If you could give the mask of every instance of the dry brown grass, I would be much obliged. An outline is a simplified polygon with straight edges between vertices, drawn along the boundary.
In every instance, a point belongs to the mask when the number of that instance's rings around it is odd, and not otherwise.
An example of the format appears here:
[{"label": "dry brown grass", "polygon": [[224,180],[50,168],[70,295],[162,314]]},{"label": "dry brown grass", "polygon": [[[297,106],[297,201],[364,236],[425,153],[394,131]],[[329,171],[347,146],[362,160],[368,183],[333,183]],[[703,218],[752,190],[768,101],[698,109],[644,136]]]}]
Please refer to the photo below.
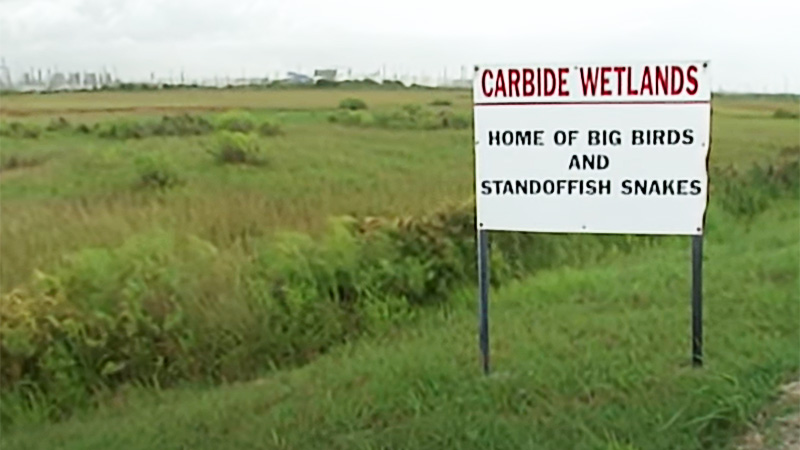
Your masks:
[{"label": "dry brown grass", "polygon": [[335,109],[341,100],[351,97],[363,99],[371,108],[409,103],[426,104],[436,99],[447,99],[455,105],[465,106],[471,103],[471,93],[467,91],[401,90],[288,89],[262,90],[210,90],[186,90],[131,92],[65,93],[42,95],[14,95],[4,97],[0,103],[0,116],[14,116],[59,115],[70,116],[86,114],[160,114],[166,112],[205,111],[216,111],[234,108],[251,109],[286,109],[293,110],[316,109]]}]

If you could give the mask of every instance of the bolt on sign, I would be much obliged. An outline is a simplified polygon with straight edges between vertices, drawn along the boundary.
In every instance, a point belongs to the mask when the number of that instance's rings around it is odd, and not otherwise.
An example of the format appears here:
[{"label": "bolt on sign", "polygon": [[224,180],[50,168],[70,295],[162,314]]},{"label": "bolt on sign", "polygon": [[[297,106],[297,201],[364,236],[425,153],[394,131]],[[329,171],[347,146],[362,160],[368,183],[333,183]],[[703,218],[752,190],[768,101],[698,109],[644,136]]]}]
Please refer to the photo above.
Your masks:
[{"label": "bolt on sign", "polygon": [[702,234],[708,198],[707,160],[710,146],[711,93],[708,62],[680,61],[676,62],[622,64],[548,64],[477,66],[474,78],[474,114],[477,221],[479,230],[497,230],[566,233],[603,233],[693,235]]}]

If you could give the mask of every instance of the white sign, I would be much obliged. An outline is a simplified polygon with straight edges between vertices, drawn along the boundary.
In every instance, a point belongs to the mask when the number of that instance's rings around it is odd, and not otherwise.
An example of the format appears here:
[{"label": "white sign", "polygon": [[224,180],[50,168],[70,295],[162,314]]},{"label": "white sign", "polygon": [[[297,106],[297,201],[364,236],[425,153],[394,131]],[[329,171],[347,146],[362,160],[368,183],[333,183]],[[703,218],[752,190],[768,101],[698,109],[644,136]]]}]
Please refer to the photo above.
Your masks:
[{"label": "white sign", "polygon": [[474,105],[477,221],[479,229],[546,232],[652,234],[686,235],[702,233],[708,196],[707,158],[710,144],[710,87],[708,63],[701,61],[627,64],[574,64],[478,66],[474,78]]}]

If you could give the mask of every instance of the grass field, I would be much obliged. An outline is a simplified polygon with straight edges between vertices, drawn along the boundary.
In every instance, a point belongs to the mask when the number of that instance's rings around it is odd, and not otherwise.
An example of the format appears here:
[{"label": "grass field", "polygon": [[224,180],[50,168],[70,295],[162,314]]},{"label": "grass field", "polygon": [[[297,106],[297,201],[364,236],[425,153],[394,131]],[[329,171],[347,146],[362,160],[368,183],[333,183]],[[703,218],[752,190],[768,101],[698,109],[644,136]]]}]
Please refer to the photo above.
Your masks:
[{"label": "grass field", "polygon": [[[723,97],[714,101],[711,166],[717,176],[708,220],[706,290],[707,368],[688,368],[688,241],[675,238],[499,235],[494,253],[492,333],[496,373],[485,379],[477,370],[474,307],[474,225],[467,206],[473,191],[472,131],[456,119],[469,114],[470,94],[463,91],[283,91],[188,91],[7,96],[0,103],[0,118],[43,129],[38,137],[0,137],[0,284],[3,294],[3,448],[560,448],[651,449],[728,448],[773,396],[778,385],[800,373],[800,251],[797,159],[800,152],[800,120],[773,117],[776,110],[798,111],[797,99]],[[282,133],[267,136],[252,132],[247,144],[260,147],[257,164],[220,164],[210,152],[217,151],[219,131],[180,136],[102,137],[111,124],[123,129],[170,114],[188,113],[220,125],[229,109],[246,109],[252,122],[278,124]],[[346,116],[355,126],[329,120],[342,98],[361,97],[370,109]],[[443,99],[452,105],[428,106],[414,125],[396,122],[402,114]],[[66,118],[69,126],[44,130],[57,116]],[[141,187],[155,175],[158,189]],[[330,223],[338,215],[354,219]]]}]

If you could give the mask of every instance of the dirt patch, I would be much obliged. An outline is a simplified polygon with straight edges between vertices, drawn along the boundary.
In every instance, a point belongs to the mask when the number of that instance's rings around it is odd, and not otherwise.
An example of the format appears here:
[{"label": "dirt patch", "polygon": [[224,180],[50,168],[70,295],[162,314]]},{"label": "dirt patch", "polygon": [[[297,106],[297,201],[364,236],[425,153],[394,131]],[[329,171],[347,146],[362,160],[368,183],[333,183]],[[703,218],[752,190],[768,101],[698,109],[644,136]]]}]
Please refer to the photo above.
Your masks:
[{"label": "dirt patch", "polygon": [[759,417],[753,429],[740,439],[736,446],[736,450],[800,450],[800,380],[781,386],[779,399],[764,412]]}]

